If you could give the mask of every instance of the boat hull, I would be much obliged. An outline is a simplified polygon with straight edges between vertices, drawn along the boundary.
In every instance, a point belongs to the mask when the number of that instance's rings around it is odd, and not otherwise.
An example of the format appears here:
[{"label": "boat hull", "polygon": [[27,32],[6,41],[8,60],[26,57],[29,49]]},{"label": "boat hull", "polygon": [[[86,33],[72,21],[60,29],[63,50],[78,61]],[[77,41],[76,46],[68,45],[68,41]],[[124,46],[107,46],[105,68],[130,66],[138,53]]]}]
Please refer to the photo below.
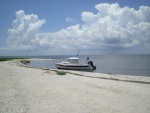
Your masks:
[{"label": "boat hull", "polygon": [[93,70],[91,66],[92,65],[86,64],[83,65],[79,64],[65,64],[57,63],[55,64],[58,69],[72,70],[83,70],[92,71]]}]

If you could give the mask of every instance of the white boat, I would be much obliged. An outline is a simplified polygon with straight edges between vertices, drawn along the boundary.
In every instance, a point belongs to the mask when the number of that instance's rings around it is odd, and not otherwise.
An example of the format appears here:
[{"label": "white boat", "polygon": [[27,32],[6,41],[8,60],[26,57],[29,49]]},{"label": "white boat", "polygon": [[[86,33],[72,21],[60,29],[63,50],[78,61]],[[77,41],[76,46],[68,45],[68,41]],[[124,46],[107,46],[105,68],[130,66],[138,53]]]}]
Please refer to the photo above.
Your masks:
[{"label": "white boat", "polygon": [[79,58],[77,57],[72,57],[67,59],[69,60],[67,62],[55,63],[56,67],[59,69],[74,70],[79,70],[92,71],[97,68],[95,67],[97,66],[93,66],[93,62],[91,60],[92,64],[91,63],[85,64],[79,64]]}]

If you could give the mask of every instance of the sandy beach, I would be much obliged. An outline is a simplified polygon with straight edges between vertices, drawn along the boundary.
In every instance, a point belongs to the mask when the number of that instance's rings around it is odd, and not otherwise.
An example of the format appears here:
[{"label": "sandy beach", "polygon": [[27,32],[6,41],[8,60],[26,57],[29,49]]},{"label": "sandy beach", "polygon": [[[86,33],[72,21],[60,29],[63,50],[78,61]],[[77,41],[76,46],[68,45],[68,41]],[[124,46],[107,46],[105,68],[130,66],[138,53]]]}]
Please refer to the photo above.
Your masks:
[{"label": "sandy beach", "polygon": [[55,71],[51,70],[38,69],[25,67],[20,65],[17,60],[13,60],[15,61],[10,61],[0,62],[0,113],[150,113],[150,77],[136,76],[115,75],[96,73],[89,72],[67,71],[67,74],[62,76],[61,75],[57,75]]}]

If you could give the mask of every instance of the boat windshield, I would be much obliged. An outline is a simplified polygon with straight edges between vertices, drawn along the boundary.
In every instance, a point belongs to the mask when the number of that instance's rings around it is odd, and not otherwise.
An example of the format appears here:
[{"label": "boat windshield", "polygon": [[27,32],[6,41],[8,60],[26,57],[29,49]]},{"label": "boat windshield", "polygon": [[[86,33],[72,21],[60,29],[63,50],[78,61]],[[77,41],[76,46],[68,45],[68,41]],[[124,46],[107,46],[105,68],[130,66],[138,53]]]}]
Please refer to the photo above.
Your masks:
[{"label": "boat windshield", "polygon": [[68,59],[68,62],[74,64],[79,64],[79,59]]}]

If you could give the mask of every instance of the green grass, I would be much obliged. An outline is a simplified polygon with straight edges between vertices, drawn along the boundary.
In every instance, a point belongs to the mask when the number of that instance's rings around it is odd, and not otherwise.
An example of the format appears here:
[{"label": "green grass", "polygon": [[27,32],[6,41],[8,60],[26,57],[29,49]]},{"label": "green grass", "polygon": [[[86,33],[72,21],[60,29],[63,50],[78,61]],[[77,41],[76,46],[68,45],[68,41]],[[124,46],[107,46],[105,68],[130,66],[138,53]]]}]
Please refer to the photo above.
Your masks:
[{"label": "green grass", "polygon": [[0,58],[0,62],[3,61],[7,61],[17,59],[26,59],[24,58]]},{"label": "green grass", "polygon": [[65,75],[67,74],[67,72],[59,71],[54,71],[58,74],[56,75],[62,75],[60,76]]},{"label": "green grass", "polygon": [[15,58],[0,58],[0,61],[6,61],[13,60]]}]

